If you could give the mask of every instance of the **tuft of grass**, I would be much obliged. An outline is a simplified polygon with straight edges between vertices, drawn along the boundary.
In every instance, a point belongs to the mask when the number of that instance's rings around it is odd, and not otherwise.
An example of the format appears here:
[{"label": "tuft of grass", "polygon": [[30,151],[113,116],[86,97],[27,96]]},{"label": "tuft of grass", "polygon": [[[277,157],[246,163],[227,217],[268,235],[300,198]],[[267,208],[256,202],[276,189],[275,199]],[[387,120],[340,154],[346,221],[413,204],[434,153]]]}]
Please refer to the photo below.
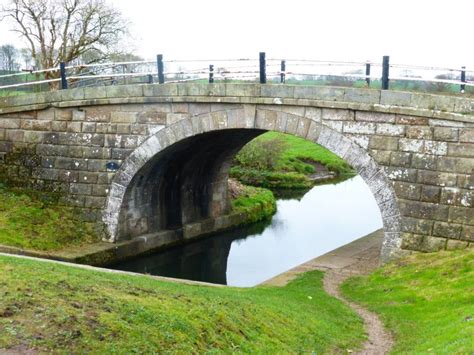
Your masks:
[{"label": "tuft of grass", "polygon": [[79,245],[100,240],[99,239],[94,229],[94,224],[81,221],[74,209],[62,206],[58,206],[42,201],[33,194],[31,196],[18,191],[14,192],[0,185],[0,244],[16,247],[46,251],[57,250],[74,245]]},{"label": "tuft of grass", "polygon": [[243,186],[243,192],[236,198],[232,200],[232,212],[245,213],[247,217],[246,223],[254,223],[271,217],[276,211],[276,200],[272,192],[267,189],[248,186]]},{"label": "tuft of grass", "polygon": [[379,314],[390,331],[394,334],[396,342],[393,353],[407,353],[470,354],[474,352],[474,250],[441,252],[429,254],[417,254],[385,266],[369,276],[353,278],[345,282],[342,287],[344,295]]},{"label": "tuft of grass", "polygon": [[339,301],[326,294],[322,288],[322,273],[318,271],[308,272],[283,288],[263,287],[244,289],[226,287],[222,288],[163,282],[149,277],[106,273],[39,261],[0,256],[0,349],[34,349],[39,352],[116,353],[228,353],[233,352],[256,353],[338,353],[357,348],[364,339],[362,322],[353,311]]}]

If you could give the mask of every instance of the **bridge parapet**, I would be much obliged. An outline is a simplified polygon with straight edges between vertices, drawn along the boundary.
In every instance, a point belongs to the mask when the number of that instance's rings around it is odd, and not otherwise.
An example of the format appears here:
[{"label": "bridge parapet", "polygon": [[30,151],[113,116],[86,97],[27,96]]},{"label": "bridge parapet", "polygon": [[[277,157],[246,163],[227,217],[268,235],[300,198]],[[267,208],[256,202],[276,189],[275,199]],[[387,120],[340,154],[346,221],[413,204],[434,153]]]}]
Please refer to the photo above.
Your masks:
[{"label": "bridge parapet", "polygon": [[[157,228],[152,220],[160,219],[158,210],[152,213],[151,200],[127,198],[127,193],[133,190],[145,194],[134,179],[142,174],[144,167],[168,148],[184,149],[182,142],[191,137],[197,137],[206,132],[273,130],[300,136],[320,144],[348,160],[361,174],[378,200],[384,220],[387,242],[393,249],[430,251],[444,248],[467,247],[474,244],[474,100],[463,97],[349,88],[246,84],[184,84],[147,85],[83,88],[0,99],[0,179],[14,185],[62,192],[61,204],[82,208],[85,218],[106,223],[112,241],[119,237],[118,229],[126,230],[120,238],[135,237]],[[218,164],[209,168],[217,174],[213,184],[205,182],[216,199],[226,200],[223,184],[230,155],[225,157],[211,156]],[[204,208],[180,211],[188,223],[212,210],[219,212],[226,210],[226,205],[212,204]],[[203,182],[183,180],[183,184],[192,189]],[[212,147],[211,140],[199,147],[209,147],[199,155],[201,160]],[[246,138],[241,138],[241,142],[234,142],[233,149],[246,142]],[[187,193],[187,202],[197,198]],[[187,145],[191,152],[199,146]],[[189,167],[199,166],[197,159]],[[148,165],[150,172],[156,165]]]}]

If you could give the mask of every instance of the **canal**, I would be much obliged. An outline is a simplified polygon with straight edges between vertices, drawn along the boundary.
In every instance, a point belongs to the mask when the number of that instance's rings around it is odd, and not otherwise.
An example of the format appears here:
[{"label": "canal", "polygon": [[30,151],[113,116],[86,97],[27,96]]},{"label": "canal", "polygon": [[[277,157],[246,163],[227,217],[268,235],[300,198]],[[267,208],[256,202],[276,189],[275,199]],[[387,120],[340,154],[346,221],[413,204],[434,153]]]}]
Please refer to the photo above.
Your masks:
[{"label": "canal", "polygon": [[316,186],[301,196],[288,196],[277,199],[277,212],[270,221],[226,232],[188,244],[120,263],[111,267],[117,269],[170,277],[179,278],[244,287],[254,286],[287,270],[348,243],[382,227],[382,220],[376,203],[369,189],[359,175],[341,182]]}]

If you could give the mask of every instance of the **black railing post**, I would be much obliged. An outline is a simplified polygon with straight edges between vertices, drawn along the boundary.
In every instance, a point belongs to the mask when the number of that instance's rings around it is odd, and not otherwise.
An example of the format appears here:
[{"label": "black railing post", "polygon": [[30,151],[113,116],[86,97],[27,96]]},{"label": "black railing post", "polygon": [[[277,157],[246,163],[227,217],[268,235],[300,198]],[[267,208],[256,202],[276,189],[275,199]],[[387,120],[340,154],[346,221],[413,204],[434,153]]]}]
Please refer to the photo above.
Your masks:
[{"label": "black railing post", "polygon": [[[466,81],[466,68],[467,67],[463,66],[461,68],[461,82],[465,83]],[[465,92],[465,86],[466,85],[462,84],[460,86],[460,92],[463,93]]]},{"label": "black railing post", "polygon": [[210,64],[212,65],[209,65],[209,83],[214,83],[214,65]]},{"label": "black railing post", "polygon": [[147,75],[148,84],[152,84],[153,82],[153,76],[150,74]]},{"label": "black railing post", "polygon": [[389,56],[383,56],[382,73],[382,90],[388,90],[389,86]]},{"label": "black railing post", "polygon": [[266,65],[265,52],[260,52],[259,55],[259,61],[260,67],[259,71],[260,75],[260,82],[261,84],[265,84],[266,82]]},{"label": "black railing post", "polygon": [[163,60],[163,56],[162,54],[158,54],[157,57],[158,79],[158,83],[163,85],[164,81],[164,71]]},{"label": "black railing post", "polygon": [[286,61],[284,60],[281,61],[281,66],[280,81],[281,83],[285,83],[286,79]]},{"label": "black railing post", "polygon": [[64,62],[60,62],[60,71],[61,85],[61,89],[67,89],[68,87],[68,85],[66,75],[66,71],[65,64]]},{"label": "black railing post", "polygon": [[365,74],[366,78],[365,79],[366,82],[368,87],[370,87],[370,80],[371,82],[370,76],[371,66],[370,62],[367,62],[365,66]]}]

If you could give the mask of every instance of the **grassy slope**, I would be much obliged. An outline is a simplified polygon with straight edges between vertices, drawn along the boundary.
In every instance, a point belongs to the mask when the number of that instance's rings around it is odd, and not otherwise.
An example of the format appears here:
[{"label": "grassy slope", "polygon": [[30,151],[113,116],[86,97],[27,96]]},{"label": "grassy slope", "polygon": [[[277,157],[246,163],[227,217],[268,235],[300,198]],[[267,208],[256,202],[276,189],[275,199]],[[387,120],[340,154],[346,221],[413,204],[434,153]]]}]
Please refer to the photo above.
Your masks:
[{"label": "grassy slope", "polygon": [[263,172],[245,168],[234,164],[231,170],[231,176],[236,178],[244,183],[249,184],[272,188],[309,188],[312,184],[306,175],[315,172],[314,167],[305,161],[312,161],[322,163],[331,171],[341,174],[353,174],[354,170],[342,159],[333,153],[317,144],[313,143],[302,138],[276,132],[268,132],[258,137],[254,141],[263,140],[282,139],[285,143],[285,148],[277,160],[273,171],[265,171]]},{"label": "grassy slope", "polygon": [[211,287],[168,283],[141,276],[136,277],[85,270],[50,263],[0,256],[0,349],[14,347],[23,349],[34,348],[44,351],[48,350],[103,353],[117,352],[122,353],[140,352],[145,353],[162,350],[173,352],[229,352],[233,351],[254,352],[323,352],[353,348],[363,340],[362,324],[355,314],[340,302],[324,293],[322,289],[322,272],[309,272],[283,288],[263,287],[244,289]]},{"label": "grassy slope", "polygon": [[370,276],[351,279],[344,284],[342,288],[346,296],[380,314],[385,323],[396,337],[395,353],[423,353],[428,352],[440,354],[457,353],[474,354],[474,251],[464,251],[444,252],[429,254],[419,254],[387,265]]},{"label": "grassy slope", "polygon": [[80,222],[74,213],[73,209],[46,204],[35,198],[19,193],[14,193],[0,186],[0,244],[8,245],[16,247],[27,248],[41,250],[56,250],[71,245],[76,245],[97,240],[92,224],[88,223]]}]

